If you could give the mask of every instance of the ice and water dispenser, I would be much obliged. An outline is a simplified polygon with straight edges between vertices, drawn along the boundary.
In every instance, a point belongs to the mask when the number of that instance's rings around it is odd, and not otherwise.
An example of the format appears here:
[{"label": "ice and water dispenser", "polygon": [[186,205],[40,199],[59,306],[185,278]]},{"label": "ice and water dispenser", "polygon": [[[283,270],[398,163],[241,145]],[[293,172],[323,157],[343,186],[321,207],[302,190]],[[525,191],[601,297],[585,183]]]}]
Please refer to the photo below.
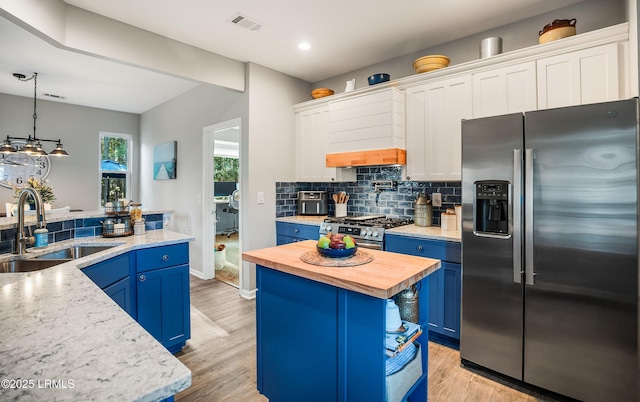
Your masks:
[{"label": "ice and water dispenser", "polygon": [[480,235],[484,234],[495,235],[507,235],[509,232],[509,190],[509,182],[505,181],[478,181],[474,183],[475,185],[475,206],[474,233]]}]

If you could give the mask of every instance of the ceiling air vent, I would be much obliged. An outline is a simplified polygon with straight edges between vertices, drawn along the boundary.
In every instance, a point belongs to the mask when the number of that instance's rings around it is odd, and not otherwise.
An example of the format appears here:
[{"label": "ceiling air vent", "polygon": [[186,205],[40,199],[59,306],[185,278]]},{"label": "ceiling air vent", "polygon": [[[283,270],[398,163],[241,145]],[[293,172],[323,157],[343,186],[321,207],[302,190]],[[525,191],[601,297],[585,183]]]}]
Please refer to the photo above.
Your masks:
[{"label": "ceiling air vent", "polygon": [[260,29],[263,25],[263,24],[251,18],[238,13],[228,20],[228,21],[240,27],[247,29],[251,31],[256,31]]}]

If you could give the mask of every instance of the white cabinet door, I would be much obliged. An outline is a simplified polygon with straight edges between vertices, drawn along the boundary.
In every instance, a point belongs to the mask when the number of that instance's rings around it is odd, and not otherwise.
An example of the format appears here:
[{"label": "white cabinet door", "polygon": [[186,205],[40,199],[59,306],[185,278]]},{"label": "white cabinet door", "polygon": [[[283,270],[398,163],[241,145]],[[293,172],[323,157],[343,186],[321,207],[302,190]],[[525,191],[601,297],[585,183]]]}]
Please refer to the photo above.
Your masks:
[{"label": "white cabinet door", "polygon": [[538,94],[538,108],[542,109],[618,100],[620,100],[618,53],[618,43],[609,44],[541,59],[537,61]]},{"label": "white cabinet door", "polygon": [[297,147],[297,173],[298,181],[315,182],[346,181],[355,181],[356,169],[326,168],[326,155],[329,145],[329,133],[330,111],[329,105],[322,105],[318,107],[296,113]]},{"label": "white cabinet door", "polygon": [[473,117],[476,118],[535,110],[537,106],[536,85],[536,65],[535,61],[498,68],[492,70],[473,74]]},{"label": "white cabinet door", "polygon": [[471,74],[465,76],[447,79],[406,89],[407,123],[407,167],[406,172],[407,180],[430,181],[459,181],[461,177],[461,120],[472,118],[472,95]]}]

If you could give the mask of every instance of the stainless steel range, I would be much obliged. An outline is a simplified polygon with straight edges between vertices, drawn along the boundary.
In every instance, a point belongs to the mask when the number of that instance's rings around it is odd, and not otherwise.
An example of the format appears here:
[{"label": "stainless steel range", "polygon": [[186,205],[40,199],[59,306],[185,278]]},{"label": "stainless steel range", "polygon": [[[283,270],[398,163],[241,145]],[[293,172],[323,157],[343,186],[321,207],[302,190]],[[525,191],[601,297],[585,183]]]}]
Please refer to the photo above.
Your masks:
[{"label": "stainless steel range", "polygon": [[384,250],[384,240],[385,230],[388,229],[413,223],[413,219],[393,218],[388,218],[384,215],[369,215],[365,216],[352,216],[337,218],[333,217],[327,218],[321,223],[319,233],[323,235],[329,232],[345,234],[352,236],[360,247],[380,250]]}]

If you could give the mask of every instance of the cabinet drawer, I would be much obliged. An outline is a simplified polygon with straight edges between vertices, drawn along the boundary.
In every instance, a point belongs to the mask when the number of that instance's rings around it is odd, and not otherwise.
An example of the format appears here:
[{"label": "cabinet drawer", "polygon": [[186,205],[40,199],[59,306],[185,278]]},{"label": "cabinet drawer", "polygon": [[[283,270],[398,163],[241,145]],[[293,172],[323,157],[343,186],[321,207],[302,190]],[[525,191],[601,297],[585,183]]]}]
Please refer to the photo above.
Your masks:
[{"label": "cabinet drawer", "polygon": [[129,276],[130,264],[129,259],[131,253],[127,253],[101,262],[82,269],[82,272],[86,275],[97,285],[102,289],[128,276]]},{"label": "cabinet drawer", "polygon": [[317,240],[319,237],[319,226],[288,223],[282,222],[276,222],[277,236],[286,236],[309,240]]},{"label": "cabinet drawer", "polygon": [[402,236],[386,235],[386,239],[385,250],[388,251],[430,258],[439,259],[446,262],[461,263],[461,243],[435,240],[429,240],[413,238]]},{"label": "cabinet drawer", "polygon": [[184,264],[188,264],[189,260],[188,243],[182,243],[180,244],[137,250],[137,272],[142,272]]}]

